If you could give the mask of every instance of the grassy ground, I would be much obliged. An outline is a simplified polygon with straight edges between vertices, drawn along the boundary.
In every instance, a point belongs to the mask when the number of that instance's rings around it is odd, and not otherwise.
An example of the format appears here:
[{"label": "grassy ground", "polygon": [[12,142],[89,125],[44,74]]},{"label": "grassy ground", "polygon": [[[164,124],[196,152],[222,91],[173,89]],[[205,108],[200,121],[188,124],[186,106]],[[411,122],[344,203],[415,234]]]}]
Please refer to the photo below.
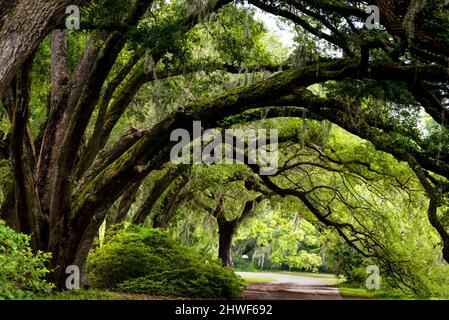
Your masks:
[{"label": "grassy ground", "polygon": [[393,291],[373,290],[368,290],[364,288],[357,288],[350,285],[346,283],[343,283],[338,286],[341,294],[345,300],[410,300],[411,298],[407,296],[402,293]]},{"label": "grassy ground", "polygon": [[[313,278],[329,279],[332,285],[337,285],[341,294],[345,300],[409,300],[411,298],[399,292],[378,290],[367,290],[363,288],[355,287],[351,284],[345,283],[343,278],[337,279],[335,275],[329,274],[320,274],[304,272],[294,272],[282,271],[278,272],[274,271],[276,273],[297,276]],[[76,290],[72,291],[58,292],[36,296],[35,299],[40,300],[162,300],[175,299],[184,300],[189,298],[170,297],[156,296],[140,294],[132,294],[112,292],[96,290]],[[244,275],[243,278],[245,286],[251,283],[263,283],[276,282],[276,279],[269,276],[261,276],[253,277]]]},{"label": "grassy ground", "polygon": [[139,294],[132,294],[113,292],[94,290],[72,290],[74,291],[56,292],[45,295],[39,295],[34,298],[37,300],[184,300],[189,298],[185,298],[162,296],[158,296]]},{"label": "grassy ground", "polygon": [[[155,296],[140,294],[131,294],[92,290],[74,290],[76,291],[57,292],[46,295],[39,295],[34,298],[38,300],[171,300],[175,299],[180,300],[185,300],[189,298]],[[409,299],[411,298],[402,294],[383,291],[369,291],[365,289],[351,287],[346,284],[337,285],[342,295],[345,300],[402,300]],[[244,284],[273,282],[275,279],[268,277],[248,277],[244,279]]]},{"label": "grassy ground", "polygon": [[265,283],[276,282],[276,279],[273,278],[268,276],[258,277],[252,277],[244,275],[245,276],[242,276],[245,285],[252,283]]},{"label": "grassy ground", "polygon": [[39,295],[35,297],[38,300],[121,300],[122,298],[115,293],[105,291],[89,290],[72,290],[74,291],[55,292],[45,295]]}]

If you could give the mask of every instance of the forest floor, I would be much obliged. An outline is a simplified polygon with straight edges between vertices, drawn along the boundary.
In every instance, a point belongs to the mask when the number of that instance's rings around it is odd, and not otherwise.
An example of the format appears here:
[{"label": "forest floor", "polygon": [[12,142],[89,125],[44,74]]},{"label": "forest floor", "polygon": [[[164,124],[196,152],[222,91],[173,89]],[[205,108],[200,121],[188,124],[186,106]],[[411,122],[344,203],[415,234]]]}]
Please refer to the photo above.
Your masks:
[{"label": "forest floor", "polygon": [[[369,291],[363,288],[352,287],[351,285],[344,282],[344,279],[337,279],[334,275],[326,274],[317,274],[298,272],[237,272],[244,280],[246,287],[242,299],[247,300],[373,300],[385,300],[408,299],[402,294],[394,294],[388,291]],[[96,290],[79,290],[59,292],[39,296],[35,297],[40,300],[175,300],[190,300],[194,298],[180,297],[174,297],[139,294],[134,294]]]},{"label": "forest floor", "polygon": [[337,279],[328,277],[314,277],[300,276],[292,274],[276,273],[237,272],[248,282],[243,298],[246,300],[344,300],[339,290],[335,285]]}]

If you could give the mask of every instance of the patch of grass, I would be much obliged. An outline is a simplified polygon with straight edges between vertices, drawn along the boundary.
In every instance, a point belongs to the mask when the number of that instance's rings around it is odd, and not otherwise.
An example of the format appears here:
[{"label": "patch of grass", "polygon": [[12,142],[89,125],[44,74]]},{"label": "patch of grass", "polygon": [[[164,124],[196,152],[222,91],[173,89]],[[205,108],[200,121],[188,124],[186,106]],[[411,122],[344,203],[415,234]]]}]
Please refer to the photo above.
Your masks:
[{"label": "patch of grass", "polygon": [[123,300],[120,296],[114,293],[106,291],[92,290],[70,290],[72,291],[55,292],[48,294],[35,296],[35,299],[40,300]]},{"label": "patch of grass", "polygon": [[35,300],[179,300],[183,300],[188,298],[164,296],[158,296],[142,294],[134,294],[115,292],[96,290],[91,289],[89,290],[75,290],[60,292],[55,292],[48,294],[43,294],[35,296]]},{"label": "patch of grass", "polygon": [[276,279],[268,276],[264,276],[262,277],[260,276],[256,277],[246,276],[242,276],[245,285],[252,283],[267,283],[276,282]]},{"label": "patch of grass", "polygon": [[338,286],[341,294],[345,300],[407,300],[414,299],[400,292],[396,291],[373,290],[369,290],[362,288],[355,287],[346,283],[343,283]]}]

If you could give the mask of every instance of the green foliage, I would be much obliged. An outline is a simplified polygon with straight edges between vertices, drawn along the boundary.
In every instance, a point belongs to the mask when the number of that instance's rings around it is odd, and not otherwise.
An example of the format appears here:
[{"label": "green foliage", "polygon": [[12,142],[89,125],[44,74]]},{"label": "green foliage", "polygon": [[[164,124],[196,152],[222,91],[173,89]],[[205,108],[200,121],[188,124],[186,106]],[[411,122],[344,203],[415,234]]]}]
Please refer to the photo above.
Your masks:
[{"label": "green foliage", "polygon": [[17,233],[13,230],[5,225],[4,221],[0,220],[0,299],[31,299],[36,292],[50,292],[53,286],[45,281],[45,277],[48,272],[45,266],[46,261],[50,258],[51,254],[40,252],[34,254],[29,245],[30,238],[23,234]]},{"label": "green foliage", "polygon": [[209,259],[171,239],[165,232],[157,229],[148,229],[137,227],[131,227],[125,230],[117,231],[114,235],[106,237],[104,245],[90,253],[87,270],[90,283],[94,288],[107,289],[119,291],[160,295],[181,296],[209,298],[239,298],[241,291],[241,280],[231,270],[224,268],[215,260]]},{"label": "green foliage", "polygon": [[[237,251],[233,251],[232,254],[232,258],[233,264],[235,269],[239,271],[250,272],[255,272],[259,271],[259,270],[253,260],[250,260],[248,256],[248,258],[243,258],[243,256],[240,252],[241,250]],[[241,244],[245,241],[240,240],[240,241],[235,242],[237,243],[237,248],[242,247],[240,246],[244,247],[246,246]]]},{"label": "green foliage", "polygon": [[216,21],[212,24],[210,32],[214,35],[213,42],[219,53],[221,60],[229,64],[239,66],[245,65],[250,66],[256,63],[269,63],[270,56],[261,43],[260,39],[265,32],[265,29],[262,23],[255,20],[253,16],[254,14],[253,10],[239,8],[230,6],[224,8],[218,16]]},{"label": "green foliage", "polygon": [[0,159],[0,183],[1,185],[5,185],[10,182],[11,182],[12,178],[12,176],[10,168],[10,161],[2,159]]},{"label": "green foliage", "polygon": [[[235,245],[237,252],[250,256],[252,262],[256,264],[260,269],[270,268],[279,269],[286,268],[295,270],[314,271],[316,272],[322,263],[322,259],[318,252],[320,241],[319,234],[312,224],[294,214],[287,214],[281,211],[280,207],[271,211],[257,219],[254,219],[243,225],[243,227],[236,238]],[[246,270],[251,268],[251,264],[239,258],[235,263],[237,268]],[[252,239],[252,243],[247,242]]]},{"label": "green foliage", "polygon": [[411,299],[411,297],[404,294],[404,293],[397,290],[368,290],[364,288],[361,288],[352,284],[346,282],[339,285],[339,290],[345,301],[346,300],[359,300],[368,299],[391,300],[404,300]]},{"label": "green foliage", "polygon": [[129,17],[130,9],[135,7],[137,1],[133,0],[126,0],[128,1],[120,0],[96,0],[90,2],[89,5],[83,7],[81,18],[81,24],[87,24],[96,27],[100,29],[103,28],[107,29],[112,28],[117,25],[123,28],[125,27],[125,20]]},{"label": "green foliage", "polygon": [[272,283],[277,281],[275,278],[264,276],[260,277],[248,277],[244,278],[244,281],[247,286],[247,284],[256,283]]},{"label": "green foliage", "polygon": [[325,257],[324,263],[327,271],[334,273],[338,276],[342,275],[345,276],[347,281],[351,283],[363,284],[366,278],[366,274],[361,275],[358,269],[363,264],[362,256],[354,249],[350,247],[341,239],[333,233],[327,233],[323,241],[323,246]]},{"label": "green foliage", "polygon": [[449,5],[447,2],[436,0],[429,0],[425,2],[426,5],[423,10],[422,15],[427,15],[433,18],[431,19],[423,19],[423,24],[426,30],[431,32],[436,34],[436,40],[441,41],[447,44],[449,43],[449,17],[448,19],[449,11]]}]

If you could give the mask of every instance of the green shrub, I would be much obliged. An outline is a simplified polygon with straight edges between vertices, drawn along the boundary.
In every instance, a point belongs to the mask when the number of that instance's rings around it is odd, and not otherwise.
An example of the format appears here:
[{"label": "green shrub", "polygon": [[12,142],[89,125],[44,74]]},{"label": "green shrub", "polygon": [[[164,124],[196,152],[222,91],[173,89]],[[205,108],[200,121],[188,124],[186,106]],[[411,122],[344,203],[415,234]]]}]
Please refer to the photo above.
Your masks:
[{"label": "green shrub", "polygon": [[366,266],[360,266],[358,267],[352,267],[348,273],[346,275],[346,281],[351,284],[356,284],[362,287],[365,287],[365,283],[368,276],[366,272]]},{"label": "green shrub", "polygon": [[241,254],[235,252],[234,251],[232,255],[232,259],[233,265],[235,270],[239,271],[250,272],[258,272],[259,270],[251,259],[244,259]]},{"label": "green shrub", "polygon": [[43,280],[48,271],[45,267],[45,262],[50,258],[50,254],[39,252],[34,255],[29,246],[29,237],[23,234],[17,233],[13,230],[5,225],[4,221],[0,221],[0,300],[5,299],[32,299],[33,293],[42,292],[48,292],[52,290],[52,285]]},{"label": "green shrub", "polygon": [[241,295],[242,280],[232,270],[222,267],[218,261],[205,257],[192,249],[182,245],[172,239],[163,231],[156,229],[149,229],[137,227],[130,227],[129,229],[120,231],[115,230],[113,235],[106,236],[104,245],[92,251],[88,258],[87,271],[90,284],[95,288],[135,293],[141,293],[157,295],[184,296],[202,298],[224,298],[228,299],[237,298]]}]

